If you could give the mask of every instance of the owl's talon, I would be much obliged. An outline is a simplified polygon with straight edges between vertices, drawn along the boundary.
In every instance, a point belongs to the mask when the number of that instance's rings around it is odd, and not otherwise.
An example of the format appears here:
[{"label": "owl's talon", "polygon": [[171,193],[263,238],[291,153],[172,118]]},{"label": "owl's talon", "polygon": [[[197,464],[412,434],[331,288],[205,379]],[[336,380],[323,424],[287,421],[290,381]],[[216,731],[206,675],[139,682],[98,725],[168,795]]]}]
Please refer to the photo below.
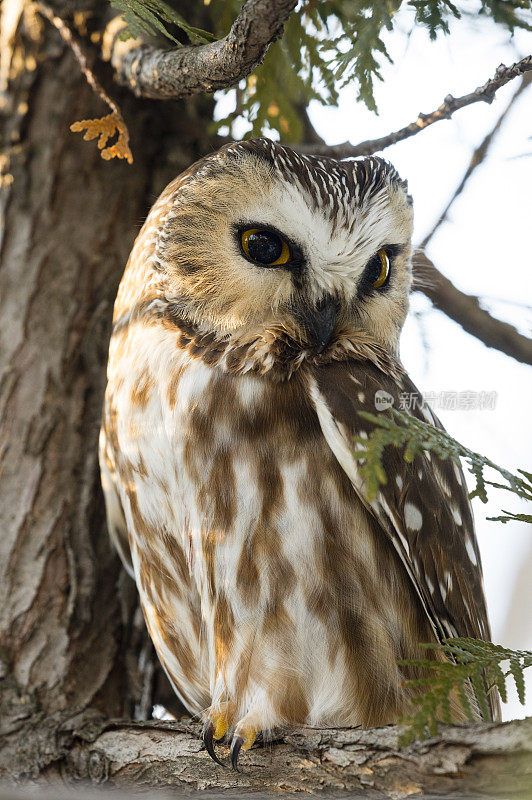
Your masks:
[{"label": "owl's talon", "polygon": [[214,741],[215,727],[212,721],[208,721],[205,725],[203,732],[203,741],[206,749],[212,760],[221,766],[225,768],[225,765],[217,756],[214,749]]},{"label": "owl's talon", "polygon": [[246,751],[250,749],[254,743],[256,738],[256,728],[244,726],[240,729],[240,725],[233,737],[230,751],[231,763],[234,770],[238,772],[238,759],[241,750]]},{"label": "owl's talon", "polygon": [[235,736],[232,741],[230,752],[231,763],[234,771],[239,772],[238,765],[238,760],[240,752],[244,743],[244,738],[241,736]]}]

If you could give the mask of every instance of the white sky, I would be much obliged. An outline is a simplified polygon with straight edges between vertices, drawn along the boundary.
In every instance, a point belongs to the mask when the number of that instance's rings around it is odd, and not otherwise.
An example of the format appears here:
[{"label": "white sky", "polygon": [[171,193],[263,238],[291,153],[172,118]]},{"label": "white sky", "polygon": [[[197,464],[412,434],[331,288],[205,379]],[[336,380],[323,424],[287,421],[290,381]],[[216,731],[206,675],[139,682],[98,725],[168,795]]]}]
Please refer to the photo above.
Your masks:
[{"label": "white sky", "polygon": [[[431,242],[427,251],[440,270],[465,292],[489,298],[489,308],[530,336],[532,319],[531,299],[532,155],[532,139],[532,86],[517,101],[492,147],[488,160],[478,168],[461,197],[453,205],[450,217]],[[382,63],[383,83],[376,84],[377,117],[356,101],[356,86],[343,88],[338,108],[325,108],[314,102],[309,114],[318,132],[330,144],[348,140],[356,142],[386,134],[439,106],[447,93],[460,96],[488,80],[501,62],[508,65],[532,51],[532,34],[518,32],[513,40],[487,20],[476,19],[452,25],[452,35],[430,42],[427,33],[416,29],[409,37],[412,15],[402,12],[397,22],[404,33],[388,35],[386,41],[395,64]],[[415,293],[402,339],[402,360],[421,391],[498,391],[496,410],[436,410],[452,436],[507,468],[532,470],[530,425],[532,370],[483,345],[431,306],[424,296]],[[451,121],[444,121],[383,152],[407,181],[414,200],[415,222],[414,242],[419,242],[431,227],[461,179],[473,151],[486,134],[517,87],[515,81],[498,92],[493,104],[479,103],[457,112]],[[511,647],[532,649],[532,532],[526,524],[486,522],[486,516],[496,516],[501,509],[524,510],[513,495],[492,491],[488,505],[473,500],[477,531],[484,564],[485,584],[494,641]],[[503,709],[505,719],[532,715],[532,670],[528,670],[526,707],[521,706],[514,695]],[[231,98],[225,98],[218,113],[225,115],[231,107]],[[516,599],[514,588],[520,572],[521,596]],[[508,620],[512,599],[515,605]]]}]

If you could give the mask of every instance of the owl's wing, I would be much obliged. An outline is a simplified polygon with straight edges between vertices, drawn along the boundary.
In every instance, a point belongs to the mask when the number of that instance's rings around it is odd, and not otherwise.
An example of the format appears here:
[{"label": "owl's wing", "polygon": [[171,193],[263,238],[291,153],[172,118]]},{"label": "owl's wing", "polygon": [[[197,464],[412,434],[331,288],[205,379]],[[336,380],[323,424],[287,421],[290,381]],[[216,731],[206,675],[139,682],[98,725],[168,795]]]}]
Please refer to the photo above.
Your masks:
[{"label": "owl's wing", "polygon": [[[405,462],[401,449],[391,446],[384,449],[383,464],[387,480],[373,502],[368,503],[357,460],[353,458],[354,436],[369,436],[375,425],[359,416],[359,410],[376,414],[375,395],[379,389],[393,395],[395,408],[399,408],[399,395],[404,392],[421,400],[421,395],[405,374],[386,375],[369,361],[316,366],[310,377],[310,392],[324,436],[363,502],[376,519],[397,552],[413,584],[438,640],[448,637],[465,636],[490,640],[490,633],[483,590],[480,558],[464,476],[459,466],[432,453],[416,455],[412,463]],[[409,413],[442,428],[440,422],[425,407],[424,411],[413,407]]]},{"label": "owl's wing", "polygon": [[111,449],[108,444],[105,427],[102,427],[100,434],[99,453],[101,480],[105,503],[108,532],[111,540],[120,557],[127,572],[134,578],[134,573],[127,531],[127,526],[118,488],[118,478]]}]

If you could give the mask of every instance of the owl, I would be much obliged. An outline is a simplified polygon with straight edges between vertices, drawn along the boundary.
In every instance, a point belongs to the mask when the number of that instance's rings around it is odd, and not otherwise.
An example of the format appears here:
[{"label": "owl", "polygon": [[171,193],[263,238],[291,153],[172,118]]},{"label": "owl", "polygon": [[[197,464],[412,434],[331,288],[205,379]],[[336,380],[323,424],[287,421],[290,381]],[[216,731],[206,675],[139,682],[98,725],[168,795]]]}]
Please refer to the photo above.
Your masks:
[{"label": "owl", "polygon": [[[422,400],[399,360],[399,336],[407,313],[411,276],[412,203],[405,183],[389,163],[378,157],[342,160],[301,155],[266,138],[230,144],[201,160],[167,186],[152,209],[132,251],[116,299],[100,445],[101,470],[110,535],[138,588],[146,623],[161,662],[177,694],[190,713],[203,719],[205,749],[221,764],[214,743],[226,737],[235,769],[241,752],[279,726],[376,726],[396,721],[411,707],[412,695],[406,680],[418,674],[397,661],[427,656],[420,644],[454,636],[489,638],[479,553],[463,474],[457,465],[424,451],[408,464],[394,447],[384,449],[385,484],[370,502],[356,455],[356,439],[367,438],[375,425],[358,412],[376,412],[376,401],[384,396],[397,405],[403,392],[420,400],[411,413],[435,425],[440,424]],[[463,719],[457,701],[452,716]]]}]

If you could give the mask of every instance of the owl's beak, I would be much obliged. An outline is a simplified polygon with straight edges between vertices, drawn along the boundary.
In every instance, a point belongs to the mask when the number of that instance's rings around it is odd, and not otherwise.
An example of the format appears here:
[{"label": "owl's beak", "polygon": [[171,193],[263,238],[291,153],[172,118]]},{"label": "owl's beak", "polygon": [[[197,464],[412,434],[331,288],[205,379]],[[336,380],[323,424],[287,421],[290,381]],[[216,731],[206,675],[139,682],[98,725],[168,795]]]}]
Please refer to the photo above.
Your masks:
[{"label": "owl's beak", "polygon": [[332,295],[325,295],[316,305],[305,304],[304,306],[294,309],[295,316],[303,328],[308,339],[314,346],[319,354],[322,352],[330,341],[335,326],[338,310],[338,302]]}]

